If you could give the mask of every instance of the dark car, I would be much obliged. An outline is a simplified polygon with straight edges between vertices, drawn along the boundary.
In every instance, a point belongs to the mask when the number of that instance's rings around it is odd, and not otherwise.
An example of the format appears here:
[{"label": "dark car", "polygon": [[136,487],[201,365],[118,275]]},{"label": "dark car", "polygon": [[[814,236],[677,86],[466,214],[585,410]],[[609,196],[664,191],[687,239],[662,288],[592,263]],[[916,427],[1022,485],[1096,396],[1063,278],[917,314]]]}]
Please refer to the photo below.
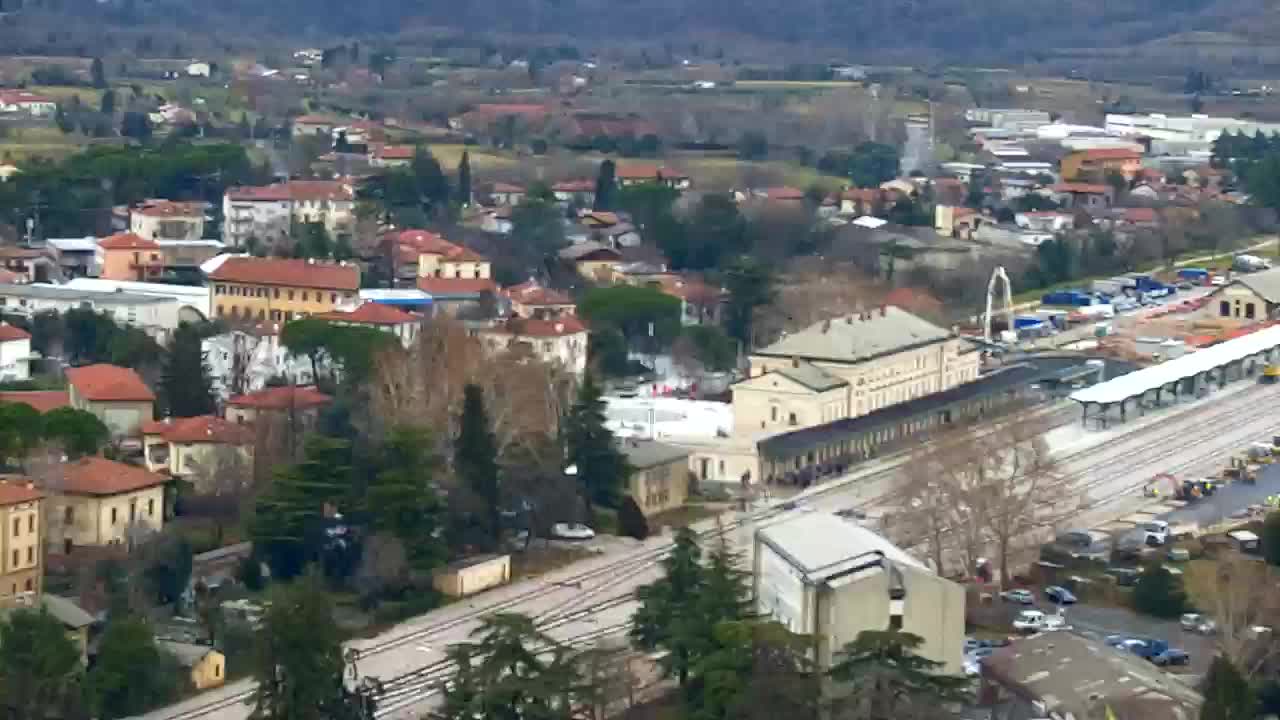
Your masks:
[{"label": "dark car", "polygon": [[1190,664],[1190,655],[1186,651],[1176,648],[1168,648],[1162,652],[1148,658],[1151,662],[1158,666],[1185,665]]},{"label": "dark car", "polygon": [[1046,587],[1044,591],[1047,598],[1056,603],[1061,604],[1073,604],[1078,600],[1069,590],[1060,586],[1054,585]]}]

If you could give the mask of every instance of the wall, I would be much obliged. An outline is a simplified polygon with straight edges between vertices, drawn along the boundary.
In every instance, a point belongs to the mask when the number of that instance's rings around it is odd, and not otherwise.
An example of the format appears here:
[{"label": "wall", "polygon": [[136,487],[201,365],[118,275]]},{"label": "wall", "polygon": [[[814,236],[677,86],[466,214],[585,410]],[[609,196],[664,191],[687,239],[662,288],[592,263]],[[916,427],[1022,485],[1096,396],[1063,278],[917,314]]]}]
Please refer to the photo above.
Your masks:
[{"label": "wall", "polygon": [[[46,502],[46,519],[49,529],[46,540],[53,552],[64,553],[67,539],[71,541],[73,547],[90,545],[95,546],[126,542],[130,519],[130,507],[135,508],[134,521],[141,529],[158,531],[163,528],[164,496],[163,484],[131,492],[108,496],[60,495]],[[72,512],[68,521],[68,508]]]},{"label": "wall", "polygon": [[291,228],[292,216],[291,208],[292,202],[288,200],[270,201],[234,201],[224,196],[223,210],[224,214],[223,233],[223,241],[229,246],[240,247],[251,237],[255,237],[263,243],[268,245],[277,240],[288,236]]},{"label": "wall", "polygon": [[668,463],[634,471],[629,482],[629,492],[644,514],[648,516],[684,505],[688,497],[689,471],[686,457]]},{"label": "wall", "polygon": [[735,437],[691,441],[672,438],[658,438],[663,442],[689,450],[688,469],[699,482],[712,482],[739,485],[744,475],[749,475],[750,482],[758,482],[761,477],[755,436],[745,437],[740,435]]},{"label": "wall", "polygon": [[[311,363],[308,358],[290,356],[285,348],[280,344],[278,335],[259,336],[236,331],[203,339],[202,349],[209,364],[215,390],[224,399],[228,398],[237,371],[241,374],[243,392],[251,392],[263,389],[270,378],[282,374],[287,375],[297,384],[308,385],[313,383]],[[243,365],[243,369],[237,369],[237,355]]]},{"label": "wall", "polygon": [[0,342],[0,380],[8,381],[29,379],[29,370],[28,359],[31,355],[30,338]]},{"label": "wall", "polygon": [[38,594],[42,591],[42,548],[45,529],[42,517],[42,500],[0,507],[0,607],[12,606],[20,593],[31,592]]},{"label": "wall", "polygon": [[210,282],[211,306],[215,317],[246,318],[262,321],[281,322],[318,313],[334,311],[339,304],[350,303],[356,298],[356,291],[295,287],[277,287],[220,281]]},{"label": "wall", "polygon": [[1271,308],[1266,300],[1242,283],[1234,282],[1211,294],[1208,298],[1208,302],[1200,312],[1201,317],[1217,321],[1225,321],[1233,325],[1242,325],[1265,320],[1269,317]]},{"label": "wall", "polygon": [[99,277],[103,279],[137,281],[145,281],[159,275],[163,268],[163,256],[159,249],[151,250],[109,249],[99,248],[100,264]]},{"label": "wall", "polygon": [[471,261],[457,262],[443,259],[440,255],[432,253],[421,253],[419,257],[418,277],[434,277],[450,279],[490,279],[491,263],[483,261]]},{"label": "wall", "polygon": [[181,217],[169,216],[160,217],[147,215],[134,211],[130,216],[130,231],[145,239],[152,240],[195,240],[200,239],[203,233],[204,221],[202,216]]},{"label": "wall", "polygon": [[169,453],[169,463],[166,469],[172,476],[184,478],[197,473],[199,468],[211,468],[217,465],[219,453],[226,451],[237,453],[248,468],[252,466],[252,446],[235,446],[219,443],[168,443]]},{"label": "wall", "polygon": [[193,685],[198,691],[221,686],[225,681],[225,658],[223,654],[211,649],[202,659],[191,668],[190,678]]},{"label": "wall", "polygon": [[89,402],[82,399],[73,387],[71,393],[72,406],[90,412],[103,421],[114,437],[126,437],[139,435],[141,423],[153,420],[154,407],[152,402],[141,401],[135,402],[128,401],[120,402]]}]

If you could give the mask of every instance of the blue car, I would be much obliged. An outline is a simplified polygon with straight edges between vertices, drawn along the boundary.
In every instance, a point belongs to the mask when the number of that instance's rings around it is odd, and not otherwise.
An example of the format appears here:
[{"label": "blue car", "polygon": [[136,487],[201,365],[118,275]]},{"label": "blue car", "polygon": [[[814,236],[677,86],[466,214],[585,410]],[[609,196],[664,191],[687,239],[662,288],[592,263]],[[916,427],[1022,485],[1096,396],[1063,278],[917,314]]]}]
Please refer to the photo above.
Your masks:
[{"label": "blue car", "polygon": [[1056,603],[1065,605],[1068,604],[1073,604],[1078,600],[1070,591],[1063,587],[1054,585],[1046,587],[1044,591],[1047,598]]}]

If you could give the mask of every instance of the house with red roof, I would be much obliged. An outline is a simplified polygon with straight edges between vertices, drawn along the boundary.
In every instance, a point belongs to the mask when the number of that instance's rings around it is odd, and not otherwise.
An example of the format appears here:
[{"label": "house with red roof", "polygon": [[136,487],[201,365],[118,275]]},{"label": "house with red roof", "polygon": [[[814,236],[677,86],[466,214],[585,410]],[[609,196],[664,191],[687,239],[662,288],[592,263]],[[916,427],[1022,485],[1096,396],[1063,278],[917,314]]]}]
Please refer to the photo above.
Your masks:
[{"label": "house with red roof", "polygon": [[421,318],[392,306],[368,300],[353,310],[337,310],[313,316],[337,325],[366,327],[390,333],[399,339],[406,348],[416,339],[421,326]]},{"label": "house with red roof", "polygon": [[70,403],[73,408],[89,412],[100,418],[116,438],[137,438],[142,424],[154,419],[155,395],[138,374],[133,369],[107,364],[95,364],[86,366],[68,368],[65,373],[68,381]]},{"label": "house with red roof", "polygon": [[549,319],[576,314],[576,306],[572,298],[562,291],[546,287],[533,278],[523,283],[506,288],[501,293],[509,301],[512,315],[524,318]]},{"label": "house with red roof", "polygon": [[29,362],[34,359],[31,349],[31,335],[24,329],[5,323],[0,323],[0,381],[24,381],[30,379]]},{"label": "house with red roof", "polygon": [[28,405],[41,414],[60,407],[70,407],[71,403],[69,391],[0,391],[0,403],[20,403]]},{"label": "house with red roof", "polygon": [[356,301],[360,283],[360,270],[355,264],[304,259],[230,257],[209,274],[210,305],[215,316],[244,321],[281,323],[351,305]]},{"label": "house with red roof", "polygon": [[1089,211],[1100,211],[1110,207],[1114,201],[1115,191],[1110,185],[1094,183],[1064,182],[1053,185],[1051,189],[1055,200],[1065,208],[1078,209]]},{"label": "house with red roof", "polygon": [[659,183],[678,190],[690,189],[692,185],[691,180],[687,174],[673,168],[650,163],[627,163],[618,165],[615,171],[615,177],[618,184],[623,187],[648,183]]},{"label": "house with red roof", "polygon": [[198,240],[203,237],[204,227],[205,204],[201,202],[177,202],[159,199],[150,199],[128,208],[129,232],[148,240]]},{"label": "house with red roof", "polygon": [[30,607],[42,591],[45,524],[43,512],[44,493],[25,477],[0,476],[0,528],[4,537],[0,541],[0,612],[21,604]]},{"label": "house with red roof", "polygon": [[293,222],[323,224],[331,236],[351,235],[354,225],[355,186],[349,177],[333,180],[294,180],[270,185],[227,188],[223,200],[223,242],[232,247],[244,247],[251,237],[266,246],[288,238]]},{"label": "house with red roof", "polygon": [[226,402],[224,414],[227,420],[237,423],[248,424],[275,419],[297,423],[298,428],[313,427],[321,411],[332,403],[332,397],[320,391],[313,386],[285,385],[264,388],[260,390],[232,397]]},{"label": "house with red roof", "polygon": [[402,281],[415,277],[407,273],[411,264],[416,265],[416,275],[419,287],[429,292],[433,292],[422,287],[422,280],[430,279],[432,285],[443,292],[451,283],[434,281],[469,281],[456,284],[459,289],[473,286],[497,290],[491,279],[491,264],[489,259],[463,246],[449,241],[437,233],[416,229],[391,232],[384,236],[384,241],[393,251],[397,259],[397,278]]},{"label": "house with red roof", "polygon": [[336,127],[342,126],[342,121],[332,116],[317,114],[307,114],[294,118],[292,123],[291,132],[294,137],[321,136],[329,137]]},{"label": "house with red roof", "polygon": [[146,238],[132,232],[124,232],[109,236],[98,241],[95,253],[95,263],[99,270],[99,278],[111,280],[145,282],[158,277],[165,267],[161,247],[155,240]]},{"label": "house with red roof", "polygon": [[162,530],[165,519],[165,487],[170,478],[144,468],[94,456],[52,466],[35,482],[46,494],[45,510],[46,536],[50,552],[70,554],[78,547],[120,546],[127,550],[150,534]]},{"label": "house with red roof", "polygon": [[379,143],[371,143],[368,147],[369,164],[373,167],[387,168],[406,167],[411,163],[417,148],[411,145],[395,145]]},{"label": "house with red roof", "polygon": [[24,113],[34,117],[49,117],[57,112],[57,102],[51,97],[30,92],[26,90],[7,90],[0,90],[0,114],[13,113]]},{"label": "house with red roof", "polygon": [[469,111],[449,120],[450,129],[474,135],[489,135],[495,133],[502,124],[513,122],[530,131],[538,132],[545,126],[552,116],[552,111],[547,105],[528,103],[495,103],[478,105]]},{"label": "house with red roof", "polygon": [[559,366],[580,376],[586,369],[588,330],[581,320],[571,314],[551,319],[513,317],[474,332],[489,352],[508,352],[535,358],[546,363]]},{"label": "house with red roof", "polygon": [[1060,170],[1062,178],[1067,181],[1104,181],[1108,175],[1114,173],[1119,174],[1127,180],[1135,178],[1142,170],[1141,159],[1143,154],[1137,150],[1129,148],[1092,148],[1069,153],[1061,159]]},{"label": "house with red roof", "polygon": [[527,194],[527,190],[524,186],[505,182],[494,182],[486,187],[482,195],[488,199],[486,204],[490,206],[507,207],[513,207],[522,203]]},{"label": "house with red roof", "polygon": [[560,181],[553,184],[551,189],[556,198],[557,202],[566,205],[571,202],[575,202],[582,207],[591,207],[595,200],[595,179],[573,179]]},{"label": "house with red roof", "polygon": [[213,414],[186,418],[171,418],[144,423],[141,428],[145,463],[149,471],[195,481],[197,493],[215,489],[200,487],[200,481],[210,478],[212,473],[233,471],[224,465],[239,464],[241,470],[251,469],[256,435],[251,425],[235,422]]}]

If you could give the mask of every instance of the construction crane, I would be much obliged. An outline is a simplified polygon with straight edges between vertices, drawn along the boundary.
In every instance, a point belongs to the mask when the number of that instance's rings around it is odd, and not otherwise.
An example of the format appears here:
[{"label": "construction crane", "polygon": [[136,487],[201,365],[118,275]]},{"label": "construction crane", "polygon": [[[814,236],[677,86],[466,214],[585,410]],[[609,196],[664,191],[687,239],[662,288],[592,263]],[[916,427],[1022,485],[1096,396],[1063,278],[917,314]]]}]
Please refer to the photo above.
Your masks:
[{"label": "construction crane", "polygon": [[997,281],[1002,281],[1003,288],[1004,313],[1006,317],[1007,330],[1011,332],[1015,331],[1011,288],[1011,284],[1005,270],[1002,266],[996,266],[990,278],[986,295],[986,307],[984,317],[984,340],[989,343],[994,341],[992,331],[992,307],[995,294]]}]

